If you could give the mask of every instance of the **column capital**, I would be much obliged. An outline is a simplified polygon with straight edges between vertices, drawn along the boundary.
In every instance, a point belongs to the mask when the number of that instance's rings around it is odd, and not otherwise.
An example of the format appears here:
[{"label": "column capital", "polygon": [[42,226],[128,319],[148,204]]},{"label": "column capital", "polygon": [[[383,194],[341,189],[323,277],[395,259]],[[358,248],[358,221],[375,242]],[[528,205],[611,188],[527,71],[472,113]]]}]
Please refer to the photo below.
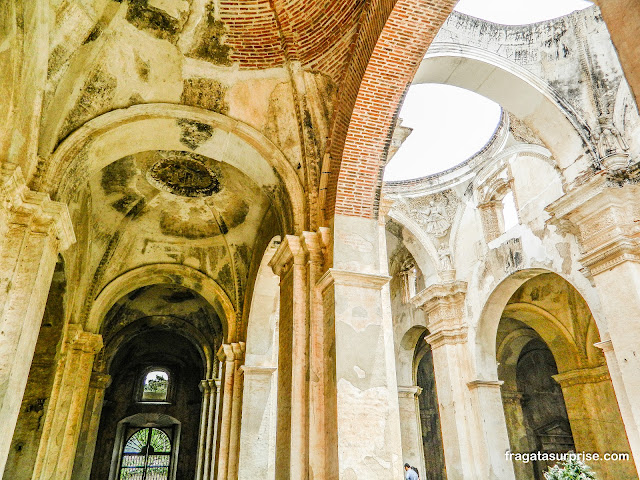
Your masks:
[{"label": "column capital", "polygon": [[76,241],[72,223],[66,204],[52,201],[48,194],[33,191],[28,188],[19,166],[10,163],[0,166],[0,208],[4,211],[9,224],[26,226],[36,232],[54,235],[58,241],[60,251],[65,250]]},{"label": "column capital", "polygon": [[608,367],[605,365],[590,368],[578,369],[565,372],[562,372],[552,376],[555,381],[559,383],[562,388],[569,387],[576,385],[582,384],[597,383],[609,380],[610,378]]},{"label": "column capital", "polygon": [[208,394],[212,392],[215,392],[217,388],[216,379],[204,379],[200,381],[199,386],[200,391],[205,394]]},{"label": "column capital", "polygon": [[280,244],[269,263],[269,265],[275,274],[282,277],[284,275],[289,271],[293,264],[301,265],[305,263],[307,257],[307,253],[303,247],[301,237],[293,235],[286,235]]},{"label": "column capital", "polygon": [[504,388],[501,392],[503,402],[513,404],[519,404],[522,400],[524,394],[516,390],[504,390]]},{"label": "column capital", "polygon": [[245,342],[235,342],[228,344],[222,344],[217,352],[217,356],[220,361],[233,362],[237,360],[241,360],[244,358],[245,348]]},{"label": "column capital", "polygon": [[402,397],[417,397],[422,393],[423,389],[416,385],[412,385],[414,386],[398,386],[398,395]]},{"label": "column capital", "polygon": [[602,350],[605,354],[614,350],[612,342],[609,338],[609,340],[602,341],[594,343],[594,346]]},{"label": "column capital", "polygon": [[244,372],[245,377],[250,376],[271,376],[278,368],[274,366],[252,366],[244,365],[239,368]]},{"label": "column capital", "polygon": [[567,223],[575,230],[583,248],[583,255],[579,260],[594,276],[627,261],[640,262],[640,224],[636,221],[640,216],[640,184],[626,184],[622,186],[612,186],[606,175],[600,174],[592,178],[583,185],[569,192],[546,208],[560,224]]},{"label": "column capital", "polygon": [[452,326],[447,328],[442,328],[425,337],[425,341],[434,349],[444,345],[449,345],[465,343],[467,342],[467,333],[468,327],[465,325],[460,325],[456,326]]},{"label": "column capital", "polygon": [[111,383],[112,379],[110,375],[106,373],[97,371],[93,371],[91,375],[90,383],[90,387],[97,389],[103,390],[109,387]]},{"label": "column capital", "polygon": [[[461,325],[465,315],[465,303],[467,287],[467,283],[460,281],[452,281],[439,284],[434,284],[427,287],[415,295],[411,300],[414,306],[423,310],[428,315],[428,327],[432,337],[436,332],[450,327],[456,325]],[[464,333],[466,338],[466,327]]]},{"label": "column capital", "polygon": [[496,388],[500,389],[504,382],[500,380],[484,380],[479,379],[467,382],[467,387],[471,390],[483,388]]},{"label": "column capital", "polygon": [[95,354],[101,350],[103,346],[102,335],[85,331],[80,324],[70,324],[67,328],[65,343],[70,350],[79,350],[86,353]]}]

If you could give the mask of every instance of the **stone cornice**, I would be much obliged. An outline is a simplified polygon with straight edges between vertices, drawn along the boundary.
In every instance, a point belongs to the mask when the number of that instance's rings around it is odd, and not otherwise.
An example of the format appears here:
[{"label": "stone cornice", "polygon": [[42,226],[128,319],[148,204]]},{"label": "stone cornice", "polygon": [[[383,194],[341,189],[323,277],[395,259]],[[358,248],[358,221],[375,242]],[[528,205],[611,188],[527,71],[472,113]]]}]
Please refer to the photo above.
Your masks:
[{"label": "stone cornice", "polygon": [[467,283],[462,281],[454,281],[450,282],[430,285],[412,297],[411,301],[416,307],[421,309],[428,313],[439,304],[443,302],[447,302],[458,301],[461,296],[463,301],[467,291]]},{"label": "stone cornice", "polygon": [[605,353],[613,351],[613,345],[611,340],[604,340],[606,341],[602,341],[594,343],[594,346],[600,349]]},{"label": "stone cornice", "polygon": [[552,376],[563,388],[581,384],[597,383],[609,380],[610,377],[607,365],[590,368],[580,369],[559,373]]},{"label": "stone cornice", "polygon": [[93,371],[91,375],[90,384],[90,388],[101,389],[106,389],[111,383],[112,379],[109,374],[103,372]]},{"label": "stone cornice", "polygon": [[356,272],[331,268],[317,281],[317,286],[322,290],[324,290],[333,284],[341,286],[351,286],[365,288],[379,289],[390,281],[391,276],[369,273]]},{"label": "stone cornice", "polygon": [[47,194],[32,191],[27,187],[19,165],[5,164],[0,167],[0,203],[10,224],[22,225],[28,227],[36,232],[55,235],[58,240],[60,252],[65,250],[76,241],[72,223],[66,204],[52,201]]},{"label": "stone cornice", "polygon": [[627,261],[640,262],[640,194],[640,185],[625,185],[621,187],[611,187],[604,175],[596,175],[584,185],[571,191],[546,208],[558,220],[567,221],[576,227],[583,251],[580,261],[589,271],[590,275],[596,275]]},{"label": "stone cornice", "polygon": [[[467,287],[467,283],[460,281],[452,281],[443,283],[431,285],[412,297],[411,301],[414,306],[423,310],[428,315],[428,325],[429,331],[433,334],[437,333],[441,330],[450,330],[453,328],[459,329],[465,317],[465,302]],[[460,337],[460,332],[456,333],[450,333],[456,338]],[[466,337],[466,326],[464,336]]]}]

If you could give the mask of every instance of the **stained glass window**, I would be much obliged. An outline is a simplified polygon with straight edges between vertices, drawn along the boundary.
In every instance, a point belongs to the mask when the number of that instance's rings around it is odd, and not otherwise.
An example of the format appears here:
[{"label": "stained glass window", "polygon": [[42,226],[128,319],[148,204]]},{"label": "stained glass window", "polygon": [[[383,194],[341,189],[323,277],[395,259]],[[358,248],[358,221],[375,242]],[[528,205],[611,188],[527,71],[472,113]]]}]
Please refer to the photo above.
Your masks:
[{"label": "stained glass window", "polygon": [[159,402],[167,400],[169,381],[169,376],[166,370],[155,369],[150,371],[145,375],[141,401],[155,401]]},{"label": "stained glass window", "polygon": [[171,455],[171,441],[166,432],[158,428],[149,427],[136,430],[127,439],[123,452],[119,480],[168,480]]}]

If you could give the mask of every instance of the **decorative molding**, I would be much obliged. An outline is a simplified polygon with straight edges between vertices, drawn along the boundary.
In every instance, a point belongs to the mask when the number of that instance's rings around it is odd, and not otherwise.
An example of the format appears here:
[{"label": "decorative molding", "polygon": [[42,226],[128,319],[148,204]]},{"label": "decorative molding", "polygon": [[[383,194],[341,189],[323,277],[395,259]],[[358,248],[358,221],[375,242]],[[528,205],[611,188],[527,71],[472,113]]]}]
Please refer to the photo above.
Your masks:
[{"label": "decorative molding", "polygon": [[217,174],[205,164],[206,158],[193,153],[174,151],[156,152],[161,158],[152,165],[146,172],[146,179],[153,186],[159,189],[175,195],[187,197],[202,197],[209,196],[220,191],[220,181]]},{"label": "decorative molding", "polygon": [[282,277],[288,273],[293,264],[303,265],[306,260],[306,253],[303,247],[300,237],[293,235],[286,235],[271,259],[268,264],[272,269],[275,275]]},{"label": "decorative molding", "polygon": [[74,351],[80,351],[94,355],[100,351],[103,346],[102,335],[85,331],[81,325],[77,324],[70,324],[67,328],[64,341],[65,345],[65,349],[67,352]]},{"label": "decorative molding", "polygon": [[245,349],[245,342],[235,342],[233,343],[226,343],[221,345],[217,353],[218,359],[223,362],[228,362],[241,361],[244,359]]},{"label": "decorative molding", "polygon": [[52,201],[48,194],[32,191],[27,186],[20,167],[14,164],[6,163],[0,167],[0,198],[1,206],[10,224],[19,225],[30,228],[35,232],[47,234],[54,234],[58,240],[59,250],[63,251],[70,247],[76,240],[71,219],[68,210],[67,205],[59,202]]},{"label": "decorative molding", "polygon": [[464,317],[464,312],[465,300],[467,289],[467,283],[462,281],[453,281],[444,283],[431,285],[415,295],[411,300],[414,306],[421,309],[428,315],[429,321],[429,330],[433,332],[436,327],[441,323],[451,324],[460,323]]}]

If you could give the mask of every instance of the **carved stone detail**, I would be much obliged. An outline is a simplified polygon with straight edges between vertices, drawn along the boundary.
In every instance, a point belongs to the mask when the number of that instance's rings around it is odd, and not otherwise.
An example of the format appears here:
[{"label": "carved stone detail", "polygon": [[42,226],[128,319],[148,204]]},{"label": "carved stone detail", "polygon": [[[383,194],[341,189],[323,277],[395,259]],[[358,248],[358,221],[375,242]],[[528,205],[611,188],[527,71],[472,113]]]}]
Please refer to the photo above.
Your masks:
[{"label": "carved stone detail", "polygon": [[192,155],[181,152],[167,152],[163,158],[152,165],[147,172],[146,177],[150,184],[159,189],[176,195],[188,197],[204,197],[220,191],[220,182],[218,176],[202,162],[194,159]]},{"label": "carved stone detail", "polygon": [[420,225],[425,232],[436,237],[443,237],[448,234],[452,224],[460,201],[456,195],[450,190],[423,197],[409,199],[404,208],[409,216]]}]

